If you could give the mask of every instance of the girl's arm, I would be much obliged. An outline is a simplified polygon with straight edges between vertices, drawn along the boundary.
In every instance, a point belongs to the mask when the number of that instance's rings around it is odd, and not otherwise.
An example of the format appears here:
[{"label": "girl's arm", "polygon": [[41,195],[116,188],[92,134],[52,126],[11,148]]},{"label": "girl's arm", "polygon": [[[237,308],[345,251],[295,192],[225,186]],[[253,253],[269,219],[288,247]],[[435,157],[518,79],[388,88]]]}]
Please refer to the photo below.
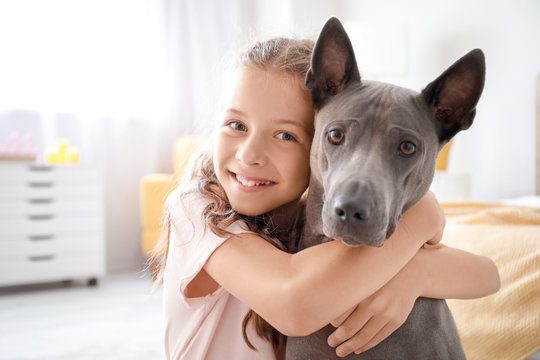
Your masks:
[{"label": "girl's arm", "polygon": [[442,245],[431,249],[421,249],[413,258],[397,275],[378,291],[366,299],[362,300],[357,306],[333,321],[331,324],[339,328],[327,338],[330,346],[337,346],[336,353],[340,356],[345,356],[354,351],[358,353],[366,351],[375,346],[390,335],[405,322],[411,311],[417,298],[421,296],[440,299],[449,298],[469,299],[487,296],[499,290],[500,286],[500,280],[497,267],[491,259]]},{"label": "girl's arm", "polygon": [[337,240],[311,247],[293,255],[281,251],[256,235],[244,234],[233,236],[216,249],[204,266],[207,273],[218,283],[246,304],[282,333],[291,336],[303,336],[322,328],[357,303],[375,292],[399,272],[416,253],[421,245],[432,238],[439,232],[443,222],[442,212],[433,194],[428,194],[416,205],[404,214],[394,233],[381,248],[361,247],[354,248],[346,246]]},{"label": "girl's arm", "polygon": [[409,277],[417,290],[418,296],[442,299],[470,299],[482,297],[492,294],[498,291],[500,287],[499,273],[496,265],[491,259],[451,247],[442,246],[435,249],[421,249],[404,269],[405,275]]}]

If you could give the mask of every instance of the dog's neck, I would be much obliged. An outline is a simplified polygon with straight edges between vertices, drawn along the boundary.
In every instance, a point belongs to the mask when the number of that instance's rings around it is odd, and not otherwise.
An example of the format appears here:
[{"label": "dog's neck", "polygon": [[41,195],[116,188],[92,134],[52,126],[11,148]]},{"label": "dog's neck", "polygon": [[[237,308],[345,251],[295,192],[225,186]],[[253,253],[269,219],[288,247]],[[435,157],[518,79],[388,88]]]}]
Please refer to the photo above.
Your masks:
[{"label": "dog's neck", "polygon": [[308,190],[300,199],[284,205],[272,211],[272,222],[277,231],[275,235],[292,253],[319,243],[325,242],[322,227],[323,188],[321,183],[312,176],[310,179]]},{"label": "dog's neck", "polygon": [[295,222],[297,215],[302,209],[305,203],[300,200],[295,200],[291,202],[281,206],[275,209],[271,212],[271,217],[274,228],[279,232],[285,232],[290,231]]},{"label": "dog's neck", "polygon": [[313,176],[311,176],[307,196],[306,203],[305,216],[301,239],[297,250],[301,250],[310,246],[324,242],[325,243],[322,224],[322,211],[324,200],[324,189],[321,183]]},{"label": "dog's neck", "polygon": [[273,235],[279,239],[287,248],[293,252],[297,251],[318,243],[324,242],[320,237],[324,237],[322,229],[323,186],[313,177],[311,177],[308,190],[301,198],[275,209],[270,213],[272,221],[272,226],[275,230]]},{"label": "dog's neck", "polygon": [[271,236],[279,240],[289,253],[295,252],[301,232],[305,213],[304,214],[306,202],[305,196],[302,196],[301,198],[281,206],[269,212],[271,221],[269,225]]}]

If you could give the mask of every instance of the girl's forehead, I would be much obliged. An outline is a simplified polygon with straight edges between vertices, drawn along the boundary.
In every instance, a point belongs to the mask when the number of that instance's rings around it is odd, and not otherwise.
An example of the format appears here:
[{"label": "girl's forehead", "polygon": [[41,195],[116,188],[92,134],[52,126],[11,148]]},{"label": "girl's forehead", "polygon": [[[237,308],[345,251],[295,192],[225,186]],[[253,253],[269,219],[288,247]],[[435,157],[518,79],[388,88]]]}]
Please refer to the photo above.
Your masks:
[{"label": "girl's forehead", "polygon": [[232,91],[233,94],[241,94],[243,97],[232,98],[236,101],[241,101],[258,95],[267,97],[264,100],[272,100],[276,103],[296,107],[303,106],[311,110],[312,106],[310,96],[303,84],[303,80],[299,76],[287,73],[285,71],[273,68],[265,68],[245,67],[240,70],[235,78]]},{"label": "girl's forehead", "polygon": [[259,86],[270,85],[287,87],[294,86],[300,88],[299,77],[285,72],[285,71],[270,67],[266,67],[262,68],[253,66],[244,66],[239,68],[235,75],[236,86],[238,86],[242,83],[246,83],[255,84]]}]

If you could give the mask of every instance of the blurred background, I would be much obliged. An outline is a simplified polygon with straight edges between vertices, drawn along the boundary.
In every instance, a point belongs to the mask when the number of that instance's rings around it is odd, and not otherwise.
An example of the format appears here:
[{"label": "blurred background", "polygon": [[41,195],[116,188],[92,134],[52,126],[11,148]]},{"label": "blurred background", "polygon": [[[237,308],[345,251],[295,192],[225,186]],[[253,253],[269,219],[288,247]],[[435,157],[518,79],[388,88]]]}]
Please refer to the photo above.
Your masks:
[{"label": "blurred background", "polygon": [[[481,48],[486,56],[486,83],[472,128],[456,137],[434,186],[441,199],[479,202],[522,201],[538,204],[540,144],[540,2],[533,0],[502,1],[364,0],[275,0],[209,0],[189,1],[159,0],[0,0],[0,166],[0,185],[5,187],[0,192],[0,222],[16,233],[17,211],[17,181],[29,176],[43,186],[43,181],[72,182],[77,186],[69,203],[74,208],[79,193],[86,194],[94,209],[90,216],[96,241],[102,244],[91,249],[98,255],[92,271],[80,273],[93,286],[92,279],[111,276],[111,283],[104,282],[100,288],[116,288],[129,279],[146,276],[145,283],[133,282],[128,288],[148,292],[149,280],[143,269],[147,254],[143,243],[145,227],[153,227],[152,237],[158,223],[145,221],[145,208],[157,191],[161,197],[164,192],[155,182],[169,183],[178,170],[179,139],[194,135],[204,136],[209,130],[224,81],[225,65],[246,45],[255,40],[279,35],[315,38],[327,18],[334,15],[341,19],[353,42],[362,78],[395,83],[419,91],[470,49]],[[0,283],[11,288],[0,294],[0,317],[15,322],[15,310],[30,294],[45,293],[43,288],[29,290],[15,286],[52,280],[29,275]],[[139,353],[139,358],[159,358],[161,349],[159,302],[154,297],[149,306],[154,328],[140,327],[153,334],[148,346],[158,346],[157,352]],[[4,323],[0,328],[0,359],[15,358],[19,348],[1,334],[13,333]],[[52,352],[49,358],[83,358],[79,347],[70,355]],[[122,347],[113,352],[108,348],[110,359],[126,356]],[[14,272],[16,268],[4,262],[2,272]],[[13,352],[1,356],[9,344]],[[71,278],[57,276],[57,281]]]}]

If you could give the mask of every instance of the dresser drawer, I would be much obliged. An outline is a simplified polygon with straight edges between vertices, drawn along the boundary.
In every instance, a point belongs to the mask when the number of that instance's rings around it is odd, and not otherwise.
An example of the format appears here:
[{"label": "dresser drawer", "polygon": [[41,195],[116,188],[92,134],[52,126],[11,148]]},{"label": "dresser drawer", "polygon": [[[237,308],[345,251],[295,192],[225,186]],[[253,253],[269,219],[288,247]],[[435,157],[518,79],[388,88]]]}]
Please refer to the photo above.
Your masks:
[{"label": "dresser drawer", "polygon": [[36,257],[65,255],[66,254],[79,255],[93,253],[98,253],[103,251],[103,233],[87,233],[83,235],[64,233],[58,233],[54,234],[47,234],[20,236],[13,236],[10,238],[6,237],[0,243],[2,251],[0,253],[0,261],[7,259]]},{"label": "dresser drawer", "polygon": [[56,216],[67,215],[84,215],[85,217],[92,216],[100,216],[103,212],[103,204],[94,198],[71,200],[59,199],[52,197],[34,198],[23,201],[11,200],[0,200],[0,219],[4,217],[40,215],[52,214]]},{"label": "dresser drawer", "polygon": [[95,183],[99,181],[99,174],[92,168],[77,165],[61,166],[43,166],[23,164],[0,164],[0,188],[7,184],[20,183],[70,183]]},{"label": "dresser drawer", "polygon": [[55,216],[54,214],[45,214],[45,215],[13,216],[0,218],[0,247],[2,243],[2,240],[14,235],[35,235],[65,233],[78,234],[93,233],[102,229],[104,224],[102,217]]},{"label": "dresser drawer", "polygon": [[23,283],[68,280],[66,279],[96,277],[104,275],[105,270],[104,257],[102,253],[91,253],[77,256],[66,254],[28,258],[22,257],[15,257],[11,259],[3,259],[0,263],[0,285],[3,286]]},{"label": "dresser drawer", "polygon": [[45,199],[52,199],[73,201],[79,199],[94,199],[102,196],[102,188],[96,184],[72,184],[74,183],[63,184],[51,182],[49,183],[39,183],[42,185],[36,186],[32,186],[24,183],[16,184],[5,184],[0,187],[0,202],[19,201],[27,201]]},{"label": "dresser drawer", "polygon": [[101,198],[102,192],[101,179],[98,172],[92,168],[81,166],[43,166],[16,164],[0,164],[0,202],[13,200],[22,201],[27,201],[33,199],[67,199],[76,200],[82,198]]}]

